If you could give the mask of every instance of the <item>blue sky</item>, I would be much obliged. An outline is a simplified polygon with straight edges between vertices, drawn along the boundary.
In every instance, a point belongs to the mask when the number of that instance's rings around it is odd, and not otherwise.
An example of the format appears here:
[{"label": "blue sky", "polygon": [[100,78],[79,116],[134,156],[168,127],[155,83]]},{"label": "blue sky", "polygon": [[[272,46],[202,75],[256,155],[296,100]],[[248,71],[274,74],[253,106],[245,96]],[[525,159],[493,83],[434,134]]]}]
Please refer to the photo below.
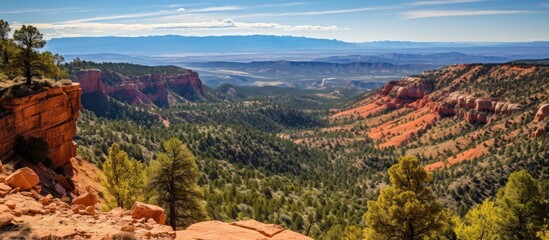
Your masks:
[{"label": "blue sky", "polygon": [[0,19],[8,20],[15,28],[25,23],[37,26],[47,38],[82,36],[139,36],[172,34],[188,36],[265,34],[302,36],[335,39],[355,42],[389,40],[420,41],[532,41],[549,40],[549,1],[535,0],[324,0],[287,1],[283,0],[250,0],[224,1],[220,0],[186,1],[152,0],[145,1],[129,0],[95,0],[91,1],[69,0],[1,0]]}]

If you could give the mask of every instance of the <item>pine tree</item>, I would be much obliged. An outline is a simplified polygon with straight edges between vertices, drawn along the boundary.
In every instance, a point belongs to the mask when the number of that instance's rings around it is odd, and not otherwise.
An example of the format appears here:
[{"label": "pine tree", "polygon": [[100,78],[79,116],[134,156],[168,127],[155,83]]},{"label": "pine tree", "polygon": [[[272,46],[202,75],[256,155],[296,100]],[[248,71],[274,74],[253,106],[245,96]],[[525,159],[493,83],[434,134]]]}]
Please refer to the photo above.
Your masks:
[{"label": "pine tree", "polygon": [[499,233],[506,239],[536,239],[536,233],[541,230],[547,218],[549,220],[549,206],[542,191],[540,182],[532,177],[525,169],[511,174],[506,185],[498,191],[495,202],[496,206],[501,210],[497,212],[499,220]]},{"label": "pine tree", "polygon": [[167,209],[168,224],[175,230],[178,226],[184,227],[204,219],[206,215],[203,202],[203,194],[197,183],[200,177],[200,173],[194,156],[190,150],[178,139],[173,138],[163,143],[164,152],[158,154],[157,159],[151,163],[152,171],[148,186],[148,190],[154,193],[157,204]]},{"label": "pine tree", "polygon": [[102,167],[106,177],[101,183],[114,198],[113,202],[109,203],[110,207],[117,207],[130,208],[136,200],[140,200],[144,186],[144,182],[145,178],[142,164],[134,159],[130,159],[125,151],[122,150],[118,144],[113,144],[109,150],[107,160],[103,163]]},{"label": "pine tree", "polygon": [[468,212],[465,216],[462,223],[458,224],[455,229],[456,234],[459,239],[468,240],[487,240],[498,239],[498,228],[497,224],[498,220],[497,209],[493,201],[486,199],[482,204],[475,207]]},{"label": "pine tree", "polygon": [[407,240],[424,239],[436,235],[437,231],[444,230],[446,220],[447,220],[442,207],[436,200],[432,192],[427,186],[433,177],[420,166],[417,157],[401,157],[398,163],[392,166],[389,170],[390,181],[392,186],[382,189],[377,201],[368,201],[368,211],[364,216],[367,226],[365,230],[366,239],[403,239]]},{"label": "pine tree", "polygon": [[19,56],[18,54],[19,63],[18,65],[21,71],[26,78],[26,84],[29,85],[31,84],[31,80],[33,76],[37,75],[36,69],[40,69],[42,66],[42,62],[38,59],[40,59],[40,54],[35,50],[38,49],[43,48],[46,42],[43,40],[43,36],[37,28],[33,26],[22,25],[22,26],[19,30],[15,30],[13,37],[21,49]]}]

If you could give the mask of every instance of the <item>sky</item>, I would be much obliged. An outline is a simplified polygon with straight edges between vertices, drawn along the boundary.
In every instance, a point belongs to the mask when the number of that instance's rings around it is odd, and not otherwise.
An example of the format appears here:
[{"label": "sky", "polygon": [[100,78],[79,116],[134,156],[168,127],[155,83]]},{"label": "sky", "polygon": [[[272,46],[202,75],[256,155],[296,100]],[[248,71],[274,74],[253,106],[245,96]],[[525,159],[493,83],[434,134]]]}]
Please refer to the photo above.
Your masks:
[{"label": "sky", "polygon": [[351,42],[364,42],[390,40],[398,41],[445,42],[494,42],[549,41],[549,1],[545,0],[308,0],[298,1],[276,0],[213,0],[191,1],[153,0],[142,1],[134,0],[95,0],[91,1],[69,0],[0,0],[0,19],[7,20],[15,29],[24,24],[37,26],[46,39],[65,37],[94,36],[128,36],[173,35],[192,36],[249,35],[256,34],[301,36],[319,38],[336,39]]}]

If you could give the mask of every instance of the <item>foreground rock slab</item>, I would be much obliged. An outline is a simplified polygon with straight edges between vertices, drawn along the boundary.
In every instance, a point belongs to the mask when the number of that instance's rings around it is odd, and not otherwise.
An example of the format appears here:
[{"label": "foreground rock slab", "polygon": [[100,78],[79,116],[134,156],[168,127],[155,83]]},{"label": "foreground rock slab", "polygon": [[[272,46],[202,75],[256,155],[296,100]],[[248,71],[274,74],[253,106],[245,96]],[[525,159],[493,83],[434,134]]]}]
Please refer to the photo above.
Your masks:
[{"label": "foreground rock slab", "polygon": [[276,239],[283,240],[281,239],[292,240],[311,240],[313,239],[296,232],[285,230],[279,226],[272,224],[266,224],[252,220],[246,220],[233,223],[226,223],[218,221],[207,221],[194,224],[190,226],[185,230],[176,232],[176,240],[217,240],[221,239],[228,240],[259,240]]}]

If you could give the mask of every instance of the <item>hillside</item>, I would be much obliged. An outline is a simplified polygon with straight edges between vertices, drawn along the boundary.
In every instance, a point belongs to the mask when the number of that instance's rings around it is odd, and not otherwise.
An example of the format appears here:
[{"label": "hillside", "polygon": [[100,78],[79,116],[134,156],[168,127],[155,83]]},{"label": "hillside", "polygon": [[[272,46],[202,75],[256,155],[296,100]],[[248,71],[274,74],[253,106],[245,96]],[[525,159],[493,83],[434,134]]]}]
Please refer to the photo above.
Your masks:
[{"label": "hillside", "polygon": [[[331,134],[323,137],[305,132],[289,135],[290,139],[314,147],[322,145],[343,146],[347,149],[339,158],[353,161],[359,166],[369,166],[373,163],[361,151],[359,145],[365,140],[374,144],[376,151],[391,152],[402,155],[416,155],[422,159],[426,169],[434,172],[436,180],[435,184],[438,194],[459,209],[480,202],[483,198],[494,194],[496,189],[509,173],[518,169],[526,168],[540,177],[546,178],[548,150],[548,122],[547,113],[549,106],[549,67],[542,65],[514,64],[474,64],[470,65],[454,65],[408,77],[388,83],[384,88],[368,95],[350,108],[333,112],[330,118],[333,126],[320,130]],[[347,136],[346,140],[342,140],[341,135]]]}]

